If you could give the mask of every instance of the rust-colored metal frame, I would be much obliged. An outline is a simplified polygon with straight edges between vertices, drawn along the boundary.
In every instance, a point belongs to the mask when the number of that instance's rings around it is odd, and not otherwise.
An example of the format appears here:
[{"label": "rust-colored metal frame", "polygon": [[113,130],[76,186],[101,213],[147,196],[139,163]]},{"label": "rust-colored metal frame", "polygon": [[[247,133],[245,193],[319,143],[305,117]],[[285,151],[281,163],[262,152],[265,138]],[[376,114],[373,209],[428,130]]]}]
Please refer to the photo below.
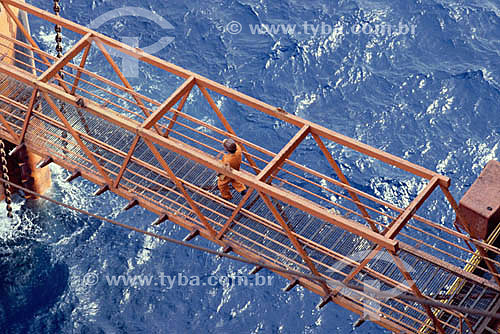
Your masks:
[{"label": "rust-colored metal frame", "polygon": [[[455,201],[449,192],[450,179],[424,168],[303,119],[222,85],[84,27],[16,0],[0,0],[0,2],[17,24],[33,48],[40,49],[8,6],[11,5],[84,36],[62,58],[51,63],[47,57],[41,57],[49,68],[38,77],[27,77],[22,71],[0,63],[0,71],[34,88],[21,132],[19,137],[0,113],[0,120],[17,145],[23,143],[37,95],[41,94],[98,172],[97,174],[82,170],[81,174],[96,184],[107,185],[110,190],[161,215],[165,214],[164,210],[146,201],[133,198],[131,194],[119,187],[120,181],[132,157],[139,140],[143,140],[169,177],[184,197],[202,224],[204,229],[174,214],[169,214],[170,220],[192,231],[197,230],[203,236],[223,246],[228,246],[228,242],[222,239],[252,193],[256,191],[269,209],[312,274],[320,275],[313,261],[272,201],[272,199],[286,203],[372,242],[377,246],[347,276],[343,282],[350,282],[383,248],[388,251],[407,282],[410,291],[417,296],[426,297],[417,288],[411,276],[406,270],[398,254],[400,243],[394,239],[410,220],[415,217],[415,213],[435,189],[439,185],[456,213],[458,220],[462,221]],[[212,156],[194,149],[188,145],[168,136],[191,91],[194,86],[198,87],[230,136],[236,134],[213,100],[208,90],[220,94],[299,128],[295,136],[260,170],[243,144],[243,151],[255,174],[229,169]],[[80,69],[84,67],[92,42],[96,45],[110,64],[132,97],[144,112],[146,119],[140,123],[89,101],[85,105],[86,111],[106,121],[136,134],[118,173],[114,179],[108,174],[82,140],[79,132],[73,129],[55,102],[55,98],[78,107],[78,98],[75,94],[82,73],[79,69],[70,90],[63,82],[58,73],[67,64],[83,51]],[[394,221],[381,232],[371,220],[370,216],[324,143],[324,138],[428,180],[429,184]],[[312,136],[323,154],[367,222],[371,228],[331,212],[327,209],[303,197],[270,184],[270,179],[308,135]],[[218,232],[209,222],[189,194],[185,183],[176,176],[154,146],[159,145],[240,182],[248,186],[249,190]],[[119,49],[126,54],[185,79],[183,83],[152,113],[146,108],[142,99],[134,90],[106,50],[104,45]],[[359,314],[365,311],[360,306],[339,294],[340,289],[331,290],[326,284],[318,284],[310,281],[300,280],[300,284],[321,295]],[[498,290],[500,280],[494,264],[487,260],[486,250],[481,244],[473,242],[485,260],[489,269],[494,275],[498,286],[488,285]],[[430,308],[423,306],[438,333],[444,333],[443,325]],[[158,121],[171,111],[174,115],[165,131],[161,133]],[[236,253],[249,258],[262,260],[238,245],[229,245]],[[391,330],[400,331],[405,329],[393,321],[382,319],[378,323]],[[57,157],[55,162],[69,169],[75,168]],[[469,279],[479,280],[473,275],[456,269],[460,274]],[[408,245],[404,245],[405,249],[418,253]],[[58,86],[52,83],[50,79],[57,79]],[[435,264],[440,262],[428,255]],[[178,110],[172,109],[179,102]],[[296,278],[285,276],[291,280]]]}]

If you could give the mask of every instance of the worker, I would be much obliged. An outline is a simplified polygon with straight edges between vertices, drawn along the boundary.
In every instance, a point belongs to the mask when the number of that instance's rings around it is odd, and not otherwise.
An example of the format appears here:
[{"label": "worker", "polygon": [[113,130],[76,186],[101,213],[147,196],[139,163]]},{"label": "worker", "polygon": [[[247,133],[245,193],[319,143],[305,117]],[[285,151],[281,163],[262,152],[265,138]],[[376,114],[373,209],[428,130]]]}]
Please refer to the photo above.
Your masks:
[{"label": "worker", "polygon": [[[232,168],[239,171],[242,158],[242,153],[241,148],[234,140],[230,139],[225,139],[223,142],[224,149],[227,153],[223,155],[222,160],[223,164]],[[218,174],[218,187],[221,193],[221,197],[227,200],[231,200],[232,198],[231,192],[228,184],[232,184],[233,188],[237,191],[243,196],[245,195],[246,191],[246,186],[237,181],[228,177],[223,174]]]}]

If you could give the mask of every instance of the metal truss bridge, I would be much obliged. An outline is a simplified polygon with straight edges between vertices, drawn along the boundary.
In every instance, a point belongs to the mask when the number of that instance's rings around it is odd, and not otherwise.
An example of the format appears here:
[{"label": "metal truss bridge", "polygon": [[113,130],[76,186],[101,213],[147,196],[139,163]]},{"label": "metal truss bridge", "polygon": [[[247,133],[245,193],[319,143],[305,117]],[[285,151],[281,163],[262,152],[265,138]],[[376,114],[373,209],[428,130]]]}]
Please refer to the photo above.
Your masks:
[{"label": "metal truss bridge", "polygon": [[[183,226],[192,236],[199,235],[242,257],[359,286],[395,292],[393,299],[379,300],[369,293],[336,287],[280,273],[290,281],[290,288],[298,284],[321,296],[322,305],[334,302],[397,333],[480,333],[491,331],[487,317],[435,308],[397,298],[397,292],[450,304],[497,312],[500,293],[497,256],[500,250],[486,242],[473,239],[459,228],[462,217],[457,214],[458,224],[437,222],[416,214],[430,196],[442,196],[440,203],[457,211],[457,204],[449,191],[449,178],[313,123],[112,39],[89,29],[16,0],[0,0],[3,9],[24,36],[24,41],[0,34],[0,48],[5,51],[0,65],[0,137],[16,145],[20,145],[69,171],[73,177],[81,176],[97,185],[99,193],[110,191],[159,215],[160,219]],[[347,151],[371,163],[381,163],[389,175],[373,175],[382,178],[405,174],[422,184],[421,191],[403,206],[388,202],[383,196],[348,181],[331,152]],[[257,138],[242,138],[233,129],[218,100],[257,119],[262,117],[297,131],[290,139],[279,139],[282,149],[275,153],[254,143]],[[55,58],[40,48],[14,12],[18,9],[27,12],[31,19],[61,25],[69,36],[78,36],[62,58]],[[110,55],[111,49],[139,60],[148,77],[171,76],[178,85],[167,89],[169,95],[152,97],[133,87]],[[229,136],[243,147],[244,160],[240,171],[227,169],[217,157],[222,148],[221,141]],[[223,174],[246,185],[249,191],[243,197],[236,193],[232,201],[223,200],[214,190],[218,174]],[[323,173],[311,167],[296,148],[305,144],[318,151],[318,159],[331,168],[331,173]],[[102,69],[107,66],[111,71],[91,71],[86,61],[91,55]],[[190,108],[204,105],[207,111],[202,117]],[[168,222],[153,228],[160,233],[168,233]],[[482,259],[482,263],[470,264],[470,258]]]}]

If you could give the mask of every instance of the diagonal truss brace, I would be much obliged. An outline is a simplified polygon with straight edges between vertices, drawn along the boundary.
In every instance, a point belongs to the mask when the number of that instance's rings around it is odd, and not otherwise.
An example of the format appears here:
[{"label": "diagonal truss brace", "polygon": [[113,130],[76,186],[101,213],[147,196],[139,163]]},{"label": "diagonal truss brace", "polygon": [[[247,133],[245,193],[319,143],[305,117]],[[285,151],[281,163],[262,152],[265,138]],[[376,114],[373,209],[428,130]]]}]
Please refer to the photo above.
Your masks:
[{"label": "diagonal truss brace", "polygon": [[39,89],[38,88],[34,88],[29,102],[28,107],[25,118],[23,124],[23,129],[22,127],[21,133],[18,139],[17,145],[19,145],[23,143],[31,116],[36,102],[39,91]]},{"label": "diagonal truss brace", "polygon": [[[409,272],[405,268],[403,263],[397,254],[391,251],[390,253],[396,265],[403,276],[407,282],[410,288],[417,297],[424,299],[426,298],[420,291],[416,285]],[[427,314],[432,321],[436,330],[441,334],[446,334],[440,322],[429,306],[422,304],[422,306],[425,310]]]},{"label": "diagonal truss brace", "polygon": [[383,233],[387,238],[394,239],[413,216],[416,212],[423,204],[432,193],[437,186],[438,186],[440,181],[438,177],[434,176],[427,185],[417,196],[410,204],[389,226]]},{"label": "diagonal truss brace", "polygon": [[[227,132],[234,136],[236,136],[235,132],[214,101],[208,92],[205,87],[198,85],[200,90],[219,119],[221,121]],[[247,160],[252,167],[255,173],[257,174],[259,173],[259,169],[256,164],[254,160],[243,145],[241,145],[241,149]]]},{"label": "diagonal truss brace", "polygon": [[138,135],[136,135],[123,162],[121,166],[118,174],[114,182],[114,188],[117,188],[125,171],[130,160],[131,159],[137,145],[140,138]]},{"label": "diagonal truss brace", "polygon": [[237,207],[234,209],[232,215],[228,218],[223,226],[217,235],[217,239],[221,240],[224,234],[229,228],[232,223],[235,219],[238,214],[241,210],[254,190],[253,188],[250,188],[241,200]]},{"label": "diagonal truss brace", "polygon": [[177,178],[166,162],[161,156],[159,152],[156,148],[153,143],[152,143],[147,140],[144,141],[150,149],[153,154],[164,169],[167,173],[170,179],[175,183],[176,187],[180,190],[191,207],[200,220],[200,221],[207,229],[214,238],[217,233],[209,223],[206,218],[200,210],[198,206],[190,196],[179,178]]},{"label": "diagonal truss brace", "polygon": [[170,132],[177,120],[178,116],[178,112],[182,111],[183,108],[189,96],[192,89],[192,86],[184,95],[184,96],[179,104],[178,108],[177,110],[172,108],[174,114],[171,119],[166,129],[163,134],[164,137],[168,137]]},{"label": "diagonal truss brace", "polygon": [[73,95],[74,95],[78,86],[79,82],[81,78],[82,73],[81,69],[85,66],[87,58],[89,54],[91,46],[91,43],[89,43],[87,47],[86,47],[81,59],[77,73],[72,85],[71,92],[69,92]]},{"label": "diagonal truss brace", "polygon": [[77,55],[86,47],[90,45],[89,41],[92,36],[92,33],[88,33],[80,39],[73,47],[60,58],[51,65],[46,71],[41,74],[38,78],[41,82],[47,82],[53,77],[69,62]]},{"label": "diagonal truss brace", "polygon": [[77,142],[80,147],[85,153],[91,161],[94,166],[99,172],[106,182],[107,185],[111,185],[111,180],[105,171],[102,167],[98,162],[95,157],[92,153],[83,142],[78,134],[71,126],[63,114],[59,109],[51,97],[47,93],[43,92],[42,93],[45,99],[49,105],[63,123],[67,130],[74,138]]},{"label": "diagonal truss brace", "polygon": [[[101,41],[98,37],[92,37],[92,39],[96,44],[97,46],[120,79],[124,85],[128,90],[129,93],[133,98],[141,109],[147,118],[151,114],[144,104],[142,100],[135,91],[131,84],[129,82],[120,70],[119,68],[107,51]],[[159,134],[160,132],[159,128],[155,127],[156,130]]]},{"label": "diagonal truss brace", "polygon": [[[439,178],[433,177],[429,183],[399,216],[382,234],[389,239],[395,239],[399,232],[413,216],[418,209],[430,195],[439,183]],[[358,273],[362,271],[367,264],[373,259],[382,248],[380,245],[377,245],[359,265],[359,266],[352,270],[350,274],[344,279],[343,284],[347,283],[353,279]],[[332,293],[336,294],[341,290],[337,286]]]},{"label": "diagonal truss brace", "polygon": [[[339,178],[341,182],[345,184],[350,186],[349,182],[334,159],[322,140],[317,134],[313,133],[312,132],[312,136],[316,142],[323,154],[330,164]],[[348,193],[351,197],[358,208],[374,232],[379,232],[378,228],[372,220],[369,214],[365,208],[361,203],[356,193],[348,189],[347,188]]]},{"label": "diagonal truss brace", "polygon": [[[270,210],[275,218],[280,224],[283,229],[301,257],[313,274],[317,276],[321,276],[321,275],[312,261],[307,254],[295,235],[292,234],[292,231],[271,201],[267,195],[259,191],[259,195],[263,200],[266,205]],[[321,282],[321,285],[325,293],[325,297],[330,296],[330,289],[325,282]]]}]

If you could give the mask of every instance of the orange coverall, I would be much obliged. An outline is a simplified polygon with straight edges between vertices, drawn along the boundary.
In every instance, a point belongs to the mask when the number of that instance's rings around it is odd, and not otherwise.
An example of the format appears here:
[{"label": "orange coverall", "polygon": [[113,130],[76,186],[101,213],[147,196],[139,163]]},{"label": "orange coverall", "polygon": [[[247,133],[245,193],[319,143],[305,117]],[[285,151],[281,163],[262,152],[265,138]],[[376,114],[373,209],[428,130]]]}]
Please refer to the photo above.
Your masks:
[{"label": "orange coverall", "polygon": [[[221,197],[228,200],[232,199],[231,190],[230,192],[229,184],[231,183],[233,187],[236,191],[241,192],[246,189],[245,185],[241,184],[241,183],[222,174],[218,177],[218,187],[221,193]],[[240,147],[237,143],[236,147],[236,151],[233,153],[227,153],[223,155],[222,160],[223,164],[229,164],[232,169],[239,170],[242,159],[242,152]]]}]

